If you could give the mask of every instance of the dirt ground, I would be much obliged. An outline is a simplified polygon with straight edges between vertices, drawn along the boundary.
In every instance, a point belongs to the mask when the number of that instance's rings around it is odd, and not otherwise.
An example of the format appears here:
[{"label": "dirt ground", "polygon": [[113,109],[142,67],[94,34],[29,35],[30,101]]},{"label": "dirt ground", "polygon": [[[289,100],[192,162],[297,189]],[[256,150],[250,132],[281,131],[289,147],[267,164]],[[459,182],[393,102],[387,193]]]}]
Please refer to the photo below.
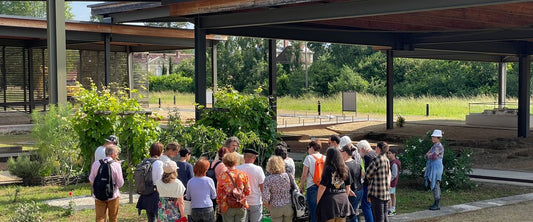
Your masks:
[{"label": "dirt ground", "polygon": [[422,137],[425,133],[434,129],[442,129],[448,144],[447,148],[457,150],[467,147],[473,149],[473,164],[475,168],[515,170],[533,172],[533,138],[517,138],[517,129],[488,127],[481,127],[465,125],[464,121],[452,120],[436,120],[432,119],[428,120],[420,119],[422,120],[407,121],[404,127],[397,127],[387,130],[385,122],[381,121],[367,121],[343,124],[333,125],[326,127],[301,128],[283,129],[279,129],[282,133],[293,135],[303,134],[311,136],[325,136],[337,133],[341,135],[348,135],[355,141],[365,139],[372,141],[377,141],[381,140],[396,144],[401,148],[404,140],[413,136]]}]

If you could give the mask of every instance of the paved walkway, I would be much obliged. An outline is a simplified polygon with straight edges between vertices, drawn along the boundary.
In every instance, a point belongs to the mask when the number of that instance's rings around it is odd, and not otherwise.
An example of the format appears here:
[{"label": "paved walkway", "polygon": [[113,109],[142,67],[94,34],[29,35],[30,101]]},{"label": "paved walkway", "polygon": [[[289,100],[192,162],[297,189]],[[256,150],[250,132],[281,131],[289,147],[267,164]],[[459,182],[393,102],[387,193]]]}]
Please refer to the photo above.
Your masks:
[{"label": "paved walkway", "polygon": [[436,211],[427,210],[404,214],[399,214],[392,217],[389,217],[389,221],[395,222],[412,221],[417,220],[421,220],[455,214],[462,213],[493,207],[497,207],[519,203],[529,201],[533,201],[533,193],[528,193],[530,194],[525,194],[507,197],[500,198],[481,201],[463,204],[443,207],[442,206],[440,210]]},{"label": "paved walkway", "polygon": [[[76,204],[76,210],[94,209],[94,198],[90,196],[75,196],[77,197],[69,198],[64,198],[44,201],[44,203],[49,204],[47,205],[61,207],[66,209],[69,205],[69,203],[72,199]],[[122,193],[119,200],[120,204],[127,204],[129,201],[129,194],[127,193]],[[136,203],[139,198],[139,194],[134,194],[133,197],[133,203]]]}]

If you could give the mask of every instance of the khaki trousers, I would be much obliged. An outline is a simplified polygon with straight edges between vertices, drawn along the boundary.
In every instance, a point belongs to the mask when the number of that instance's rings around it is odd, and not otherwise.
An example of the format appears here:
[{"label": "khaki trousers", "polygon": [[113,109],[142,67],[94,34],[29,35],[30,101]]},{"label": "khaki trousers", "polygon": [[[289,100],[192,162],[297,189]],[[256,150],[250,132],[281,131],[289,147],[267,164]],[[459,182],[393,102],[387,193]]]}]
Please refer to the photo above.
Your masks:
[{"label": "khaki trousers", "polygon": [[327,222],[345,222],[346,220],[346,218],[335,218],[331,219],[326,221]]},{"label": "khaki trousers", "polygon": [[96,222],[105,222],[106,220],[106,211],[109,217],[109,222],[117,222],[117,218],[119,207],[119,199],[118,197],[115,199],[104,201],[100,201],[102,200],[95,199]]}]

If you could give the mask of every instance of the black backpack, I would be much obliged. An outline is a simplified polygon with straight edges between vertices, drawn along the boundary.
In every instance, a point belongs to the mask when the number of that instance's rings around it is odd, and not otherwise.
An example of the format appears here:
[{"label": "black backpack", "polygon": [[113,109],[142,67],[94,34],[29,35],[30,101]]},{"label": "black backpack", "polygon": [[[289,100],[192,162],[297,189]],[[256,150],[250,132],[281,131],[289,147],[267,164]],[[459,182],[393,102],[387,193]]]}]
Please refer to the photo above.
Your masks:
[{"label": "black backpack", "polygon": [[214,182],[215,186],[217,183],[216,175],[215,171],[215,167],[216,168],[218,164],[222,163],[222,161],[218,161],[220,162],[215,163],[213,167],[210,167],[206,173],[206,176],[211,178]]},{"label": "black backpack", "polygon": [[152,164],[158,159],[152,158],[147,158],[137,165],[135,170],[134,173],[134,177],[136,192],[139,194],[143,195],[147,195],[151,194],[156,191],[156,187],[155,185],[153,180],[152,182]]},{"label": "black backpack", "polygon": [[112,177],[112,172],[110,164],[114,162],[113,160],[108,161],[104,161],[104,159],[100,159],[102,160],[99,160],[100,163],[100,167],[98,169],[97,174],[93,183],[93,190],[95,198],[102,201],[105,201],[113,197],[114,191],[114,185]]}]

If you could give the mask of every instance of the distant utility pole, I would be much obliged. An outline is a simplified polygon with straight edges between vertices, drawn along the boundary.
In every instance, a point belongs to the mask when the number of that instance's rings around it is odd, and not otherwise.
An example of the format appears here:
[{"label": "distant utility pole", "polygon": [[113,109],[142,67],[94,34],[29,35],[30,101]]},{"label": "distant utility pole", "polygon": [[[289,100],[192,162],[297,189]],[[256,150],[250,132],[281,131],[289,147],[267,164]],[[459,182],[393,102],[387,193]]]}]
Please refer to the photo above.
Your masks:
[{"label": "distant utility pole", "polygon": [[307,49],[307,42],[304,42],[304,53],[305,69],[305,87],[306,89],[309,88],[308,79],[308,63],[307,65],[308,61],[307,56],[308,56]]}]

